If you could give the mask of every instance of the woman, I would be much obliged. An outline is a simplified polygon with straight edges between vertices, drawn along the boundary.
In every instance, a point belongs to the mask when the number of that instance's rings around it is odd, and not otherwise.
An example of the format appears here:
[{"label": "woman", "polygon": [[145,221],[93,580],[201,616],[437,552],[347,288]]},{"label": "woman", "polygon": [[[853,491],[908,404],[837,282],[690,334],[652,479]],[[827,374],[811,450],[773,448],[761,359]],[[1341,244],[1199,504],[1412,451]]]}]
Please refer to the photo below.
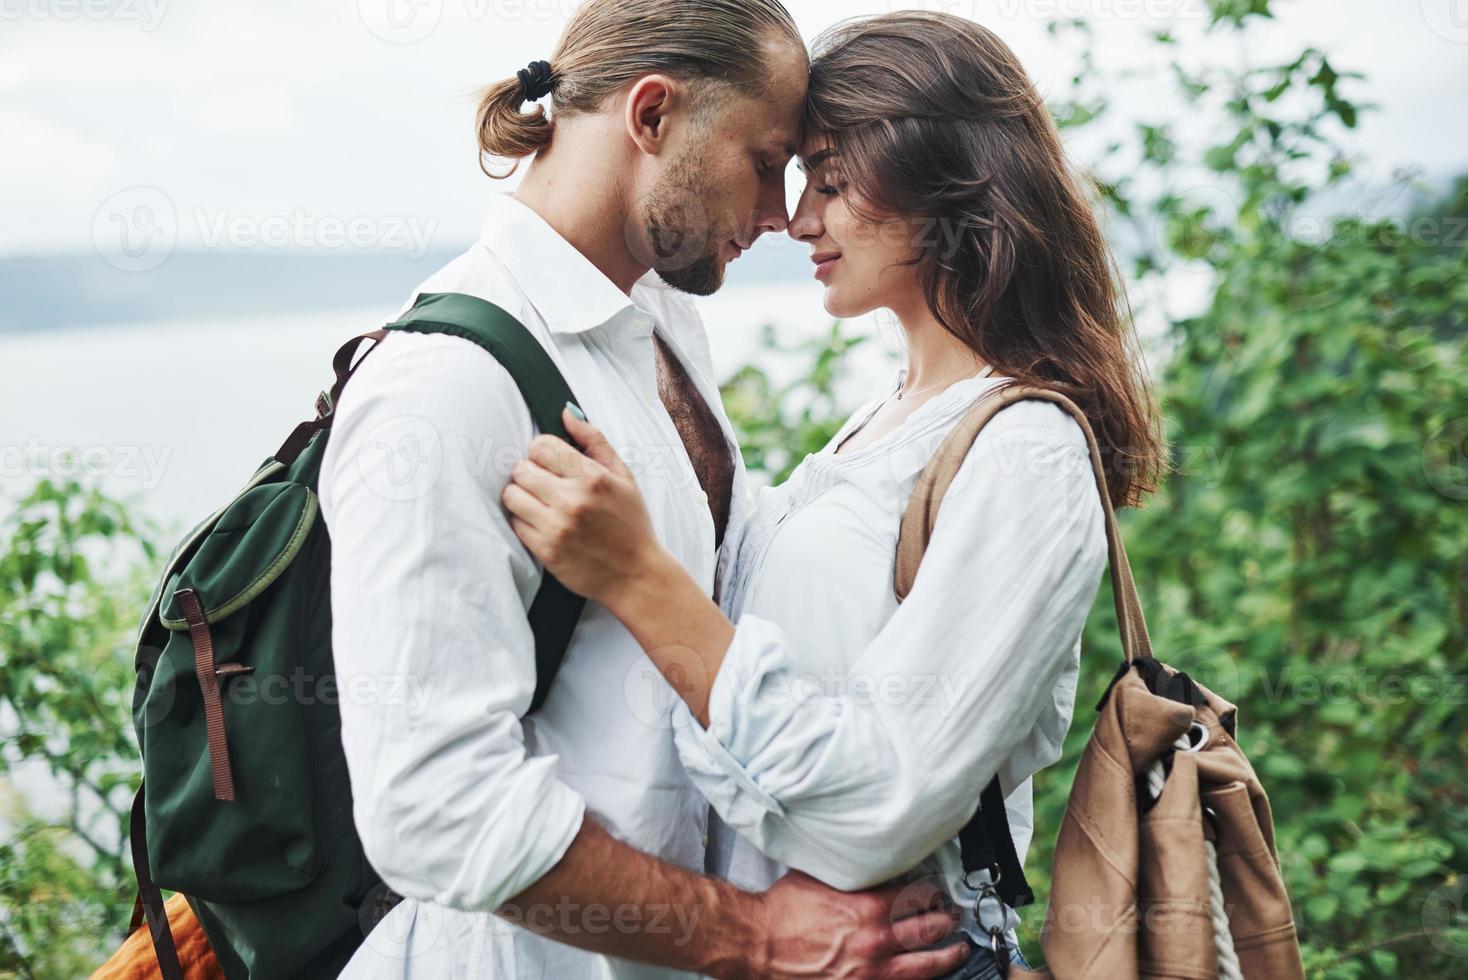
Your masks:
[{"label": "woman", "polygon": [[[1082,429],[1056,405],[1028,400],[1002,411],[977,440],[946,499],[915,588],[899,607],[891,586],[898,525],[916,478],[938,444],[977,398],[1011,381],[1046,386],[1068,395],[1086,411],[1102,449],[1114,505],[1136,504],[1154,488],[1161,442],[1103,237],[1065,158],[1052,120],[1012,52],[988,30],[963,19],[939,14],[902,13],[840,26],[820,41],[813,58],[802,165],[808,179],[789,233],[810,247],[829,313],[841,318],[890,309],[904,330],[908,365],[893,387],[858,410],[822,451],[806,458],[786,484],[762,492],[751,524],[726,545],[739,549],[719,609],[656,541],[632,476],[596,429],[567,411],[567,424],[592,463],[557,439],[539,438],[503,496],[520,539],[568,586],[602,603],[628,627],[688,705],[676,738],[689,771],[727,825],[721,846],[730,878],[749,888],[769,884],[786,864],[842,888],[863,888],[915,869],[942,874],[972,936],[977,935],[955,835],[973,814],[982,788],[999,774],[1019,856],[1030,842],[1030,775],[1057,760],[1072,713],[1081,631],[1106,563],[1103,514]],[[977,943],[962,976],[993,976],[1000,967]]]}]

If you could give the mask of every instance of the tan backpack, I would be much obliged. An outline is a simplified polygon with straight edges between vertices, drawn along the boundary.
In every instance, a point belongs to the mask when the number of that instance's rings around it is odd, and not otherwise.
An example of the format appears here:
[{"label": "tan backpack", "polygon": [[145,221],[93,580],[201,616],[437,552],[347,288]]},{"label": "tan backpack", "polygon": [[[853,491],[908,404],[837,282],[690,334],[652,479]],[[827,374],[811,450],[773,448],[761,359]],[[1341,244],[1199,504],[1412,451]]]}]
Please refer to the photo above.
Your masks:
[{"label": "tan backpack", "polygon": [[910,591],[945,495],[980,431],[997,412],[1019,400],[1040,398],[1069,411],[1085,432],[1105,516],[1111,579],[1125,660],[1098,708],[1099,716],[1078,767],[1054,851],[1051,898],[1041,938],[1048,972],[1009,969],[999,902],[1017,908],[1033,900],[1009,834],[998,777],[984,791],[979,809],[960,835],[965,873],[981,895],[976,911],[1008,976],[1071,978],[1152,978],[1293,980],[1304,975],[1290,904],[1279,869],[1269,803],[1257,776],[1235,739],[1235,707],[1154,658],[1141,607],[1109,495],[1097,441],[1082,410],[1058,392],[1009,383],[985,394],[942,442],[918,481],[901,525],[894,584],[899,601]]}]

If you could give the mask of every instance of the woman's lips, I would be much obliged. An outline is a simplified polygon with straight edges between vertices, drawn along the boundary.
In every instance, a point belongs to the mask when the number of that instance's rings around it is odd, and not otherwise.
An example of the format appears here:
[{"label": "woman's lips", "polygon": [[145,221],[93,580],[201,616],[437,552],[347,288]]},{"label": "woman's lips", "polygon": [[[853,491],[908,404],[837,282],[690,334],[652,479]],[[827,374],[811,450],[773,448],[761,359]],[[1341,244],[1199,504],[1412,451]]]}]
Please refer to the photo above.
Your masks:
[{"label": "woman's lips", "polygon": [[812,260],[815,262],[815,269],[814,274],[816,279],[823,280],[829,276],[834,265],[838,262],[841,256],[838,252],[830,254],[813,256]]}]

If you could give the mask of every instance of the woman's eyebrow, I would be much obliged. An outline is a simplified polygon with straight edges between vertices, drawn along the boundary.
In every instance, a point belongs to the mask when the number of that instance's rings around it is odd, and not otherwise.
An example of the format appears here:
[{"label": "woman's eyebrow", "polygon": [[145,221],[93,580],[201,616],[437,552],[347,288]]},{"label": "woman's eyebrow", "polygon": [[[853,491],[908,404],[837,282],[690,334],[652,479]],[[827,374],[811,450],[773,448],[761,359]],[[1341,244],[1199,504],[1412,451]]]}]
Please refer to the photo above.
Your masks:
[{"label": "woman's eyebrow", "polygon": [[835,149],[826,148],[813,154],[805,160],[797,163],[798,168],[805,174],[817,169],[830,158],[835,155]]}]

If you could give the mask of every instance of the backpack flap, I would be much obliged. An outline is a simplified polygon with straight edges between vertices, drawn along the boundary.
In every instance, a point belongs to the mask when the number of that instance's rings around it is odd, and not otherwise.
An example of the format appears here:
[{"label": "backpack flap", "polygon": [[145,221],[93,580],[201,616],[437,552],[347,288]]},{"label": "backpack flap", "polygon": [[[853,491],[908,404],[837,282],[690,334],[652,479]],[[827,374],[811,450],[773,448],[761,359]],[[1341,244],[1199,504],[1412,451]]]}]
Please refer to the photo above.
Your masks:
[{"label": "backpack flap", "polygon": [[319,513],[317,496],[309,487],[294,483],[276,483],[252,488],[236,499],[202,540],[188,563],[170,576],[160,603],[160,622],[169,630],[186,631],[191,627],[178,592],[191,588],[202,597],[206,623],[217,623],[242,608],[275,582],[300,550]]}]

